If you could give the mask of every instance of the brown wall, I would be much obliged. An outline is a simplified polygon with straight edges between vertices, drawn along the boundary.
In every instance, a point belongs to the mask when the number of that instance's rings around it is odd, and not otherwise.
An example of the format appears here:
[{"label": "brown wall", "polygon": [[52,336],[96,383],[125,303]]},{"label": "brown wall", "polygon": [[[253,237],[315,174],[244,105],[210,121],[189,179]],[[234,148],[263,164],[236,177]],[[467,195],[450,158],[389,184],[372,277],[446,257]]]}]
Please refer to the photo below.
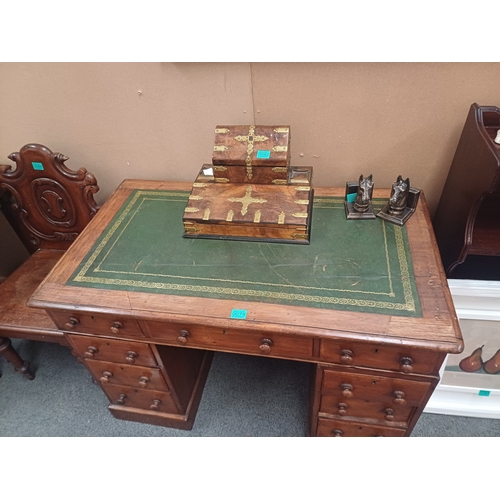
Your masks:
[{"label": "brown wall", "polygon": [[[101,204],[124,178],[166,179],[192,181],[203,163],[210,162],[214,127],[219,124],[286,124],[292,127],[292,164],[314,166],[314,184],[318,186],[344,186],[346,181],[356,180],[360,173],[373,173],[376,187],[389,187],[398,174],[410,177],[412,186],[423,189],[432,213],[435,209],[470,105],[475,102],[481,105],[500,105],[500,63],[0,63],[0,109],[3,117],[0,138],[0,161],[8,164],[7,155],[30,142],[38,142],[70,157],[66,164],[71,168],[85,167],[95,174],[102,189],[96,197]],[[0,256],[0,277],[10,258]]]}]

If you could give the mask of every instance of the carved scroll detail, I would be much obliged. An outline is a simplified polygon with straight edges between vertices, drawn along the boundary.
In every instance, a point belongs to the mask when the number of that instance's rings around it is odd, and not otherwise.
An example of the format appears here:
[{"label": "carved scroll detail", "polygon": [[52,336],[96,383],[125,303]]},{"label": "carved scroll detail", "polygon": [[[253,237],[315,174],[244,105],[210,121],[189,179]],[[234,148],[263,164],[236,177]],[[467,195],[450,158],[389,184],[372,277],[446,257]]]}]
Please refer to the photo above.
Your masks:
[{"label": "carved scroll detail", "polygon": [[16,163],[15,168],[9,165],[0,165],[0,196],[3,193],[0,207],[30,252],[44,246],[44,241],[48,242],[48,248],[66,249],[71,241],[75,239],[99,209],[93,195],[99,191],[96,178],[83,167],[75,171],[70,169],[63,163],[70,158],[60,153],[54,153],[46,147],[39,144],[27,144],[18,152],[12,153],[8,158]]}]

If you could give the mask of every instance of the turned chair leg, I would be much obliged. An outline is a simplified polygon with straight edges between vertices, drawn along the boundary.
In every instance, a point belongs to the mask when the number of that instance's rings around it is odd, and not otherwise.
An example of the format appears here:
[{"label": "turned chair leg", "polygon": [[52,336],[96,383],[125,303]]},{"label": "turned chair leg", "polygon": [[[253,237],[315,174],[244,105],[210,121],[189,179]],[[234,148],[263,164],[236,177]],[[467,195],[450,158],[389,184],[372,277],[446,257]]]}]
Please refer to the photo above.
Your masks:
[{"label": "turned chair leg", "polygon": [[33,380],[35,376],[30,370],[28,361],[23,361],[16,351],[14,349],[11,344],[10,338],[0,337],[0,355],[2,356],[10,363],[14,366],[16,371],[26,376],[29,380]]}]

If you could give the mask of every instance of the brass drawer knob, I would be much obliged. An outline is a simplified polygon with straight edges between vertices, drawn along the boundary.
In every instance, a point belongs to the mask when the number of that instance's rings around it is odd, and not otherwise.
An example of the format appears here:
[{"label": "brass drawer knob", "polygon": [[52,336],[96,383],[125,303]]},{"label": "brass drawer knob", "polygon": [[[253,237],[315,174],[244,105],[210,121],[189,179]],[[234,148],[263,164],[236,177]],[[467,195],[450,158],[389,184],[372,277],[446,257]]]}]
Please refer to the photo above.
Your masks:
[{"label": "brass drawer knob", "polygon": [[400,359],[401,366],[400,364],[400,370],[405,373],[409,373],[413,372],[413,361],[411,357],[410,357],[405,356]]},{"label": "brass drawer knob", "polygon": [[84,358],[89,359],[93,359],[95,358],[95,354],[99,351],[98,350],[96,347],[92,346],[88,346],[87,349],[87,350],[84,354]]},{"label": "brass drawer knob", "polygon": [[395,418],[394,411],[392,408],[386,408],[384,409],[385,417],[384,417],[386,421],[394,421]]},{"label": "brass drawer knob", "polygon": [[343,431],[338,429],[334,429],[332,432],[333,437],[343,437],[341,436],[345,433]]},{"label": "brass drawer knob", "polygon": [[111,372],[108,371],[104,371],[101,378],[100,379],[101,383],[108,383],[110,382],[110,378],[113,376]]},{"label": "brass drawer knob", "polygon": [[341,386],[342,396],[346,398],[352,398],[353,396],[353,387],[351,384],[343,383],[345,384],[341,384]]},{"label": "brass drawer knob", "polygon": [[347,414],[348,405],[345,403],[338,403],[337,406],[338,409],[337,412],[339,415],[343,416]]},{"label": "brass drawer knob", "polygon": [[75,328],[79,323],[79,322],[78,318],[72,317],[71,316],[66,324],[65,322],[65,328],[69,330],[74,330]]},{"label": "brass drawer knob", "polygon": [[406,405],[405,393],[402,391],[395,390],[392,394],[394,397],[393,403],[397,405],[402,406]]},{"label": "brass drawer knob", "polygon": [[115,321],[111,327],[111,332],[116,335],[120,333],[120,331],[123,327],[123,325],[121,322],[117,321]]},{"label": "brass drawer knob", "polygon": [[353,351],[348,349],[345,349],[340,352],[340,362],[346,364],[352,364],[353,362],[353,355],[354,355]]},{"label": "brass drawer knob", "polygon": [[123,394],[123,393],[119,395],[119,399],[116,402],[116,404],[120,405],[124,405],[125,404],[126,394]]},{"label": "brass drawer knob", "polygon": [[141,376],[139,380],[139,386],[145,389],[150,381],[150,379],[149,378],[145,376]]},{"label": "brass drawer knob", "polygon": [[184,345],[187,344],[190,333],[188,330],[182,329],[181,331],[180,329],[179,337],[178,335],[177,340],[179,343]]},{"label": "brass drawer knob", "polygon": [[259,350],[263,353],[265,354],[269,354],[273,345],[273,341],[271,339],[265,338],[261,340],[261,342],[259,346]]},{"label": "brass drawer knob", "polygon": [[159,411],[159,406],[161,402],[162,401],[158,399],[154,399],[153,402],[153,403],[150,407],[150,409],[155,411]]},{"label": "brass drawer knob", "polygon": [[134,364],[136,359],[138,356],[138,354],[133,351],[128,351],[125,359],[127,363],[132,364]]}]

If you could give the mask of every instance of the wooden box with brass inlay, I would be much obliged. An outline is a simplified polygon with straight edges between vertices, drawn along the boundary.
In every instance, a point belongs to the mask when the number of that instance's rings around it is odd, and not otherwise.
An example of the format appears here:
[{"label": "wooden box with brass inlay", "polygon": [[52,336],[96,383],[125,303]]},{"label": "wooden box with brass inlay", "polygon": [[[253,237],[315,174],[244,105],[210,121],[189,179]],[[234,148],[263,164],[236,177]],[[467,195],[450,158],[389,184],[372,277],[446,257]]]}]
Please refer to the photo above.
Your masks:
[{"label": "wooden box with brass inlay", "polygon": [[258,166],[273,167],[287,167],[290,162],[290,127],[282,125],[278,126],[247,125],[237,126],[218,125],[215,130],[215,141],[212,159],[213,165],[242,165],[250,168]]},{"label": "wooden box with brass inlay", "polygon": [[297,243],[309,244],[311,214],[313,198],[313,191],[309,185],[275,185],[232,183],[226,184],[195,182],[184,213],[183,220],[185,232],[184,237],[196,238],[235,239]]}]

